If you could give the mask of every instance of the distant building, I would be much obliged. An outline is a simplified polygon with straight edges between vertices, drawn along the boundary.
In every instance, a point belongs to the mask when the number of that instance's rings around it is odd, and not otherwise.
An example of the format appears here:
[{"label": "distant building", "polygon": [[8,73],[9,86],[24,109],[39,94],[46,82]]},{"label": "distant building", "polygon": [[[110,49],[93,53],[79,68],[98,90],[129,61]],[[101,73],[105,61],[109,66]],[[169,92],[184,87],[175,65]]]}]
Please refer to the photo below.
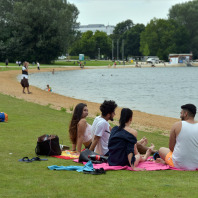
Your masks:
[{"label": "distant building", "polygon": [[106,26],[103,24],[90,24],[88,25],[83,25],[79,26],[79,29],[78,30],[83,33],[87,31],[92,31],[94,34],[98,29],[98,31],[102,31],[107,33],[107,35],[113,34],[113,30],[115,29],[115,26],[108,25]]},{"label": "distant building", "polygon": [[169,54],[169,63],[171,64],[186,63],[190,62],[192,60],[193,54],[192,53],[190,54]]}]

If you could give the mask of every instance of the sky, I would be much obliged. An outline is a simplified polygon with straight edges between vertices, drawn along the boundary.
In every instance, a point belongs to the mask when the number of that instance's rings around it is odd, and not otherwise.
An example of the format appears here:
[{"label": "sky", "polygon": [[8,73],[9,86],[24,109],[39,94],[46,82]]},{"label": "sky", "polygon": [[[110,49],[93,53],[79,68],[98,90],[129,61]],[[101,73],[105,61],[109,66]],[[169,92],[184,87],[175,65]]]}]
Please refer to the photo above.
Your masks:
[{"label": "sky", "polygon": [[79,14],[77,22],[80,22],[80,25],[97,24],[111,25],[115,25],[128,19],[132,20],[134,24],[141,23],[145,25],[149,23],[151,19],[155,18],[160,19],[158,18],[167,19],[168,17],[169,10],[174,4],[182,3],[193,0],[68,0],[69,3],[76,5],[80,13]]}]

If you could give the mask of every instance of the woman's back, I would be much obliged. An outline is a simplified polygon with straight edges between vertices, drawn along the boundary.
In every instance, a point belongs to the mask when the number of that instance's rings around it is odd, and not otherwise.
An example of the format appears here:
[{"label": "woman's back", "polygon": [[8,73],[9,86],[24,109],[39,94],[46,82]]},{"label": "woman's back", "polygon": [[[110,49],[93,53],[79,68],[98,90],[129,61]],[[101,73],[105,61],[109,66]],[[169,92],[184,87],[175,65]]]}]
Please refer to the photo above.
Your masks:
[{"label": "woman's back", "polygon": [[[131,153],[135,154],[134,153],[134,146],[137,142],[137,140],[135,136],[124,129],[119,130],[119,127],[117,126],[112,129],[111,134],[109,140],[108,146],[109,150],[109,156],[108,161],[109,165],[114,166],[119,165],[123,166],[128,165],[130,165],[128,159],[128,155]],[[134,161],[136,159],[133,157],[132,161]]]}]

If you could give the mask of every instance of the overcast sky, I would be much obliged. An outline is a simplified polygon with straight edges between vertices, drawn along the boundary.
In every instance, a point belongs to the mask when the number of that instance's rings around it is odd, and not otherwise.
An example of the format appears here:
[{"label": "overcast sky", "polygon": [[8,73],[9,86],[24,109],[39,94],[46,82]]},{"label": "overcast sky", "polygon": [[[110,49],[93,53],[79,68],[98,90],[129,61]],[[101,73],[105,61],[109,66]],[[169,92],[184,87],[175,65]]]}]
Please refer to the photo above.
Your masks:
[{"label": "overcast sky", "polygon": [[174,5],[179,3],[183,3],[192,0],[68,0],[69,3],[75,4],[78,9],[80,13],[78,18],[78,22],[82,25],[94,24],[115,25],[119,23],[128,19],[131,19],[135,24],[139,23],[143,23],[145,25],[151,21],[154,17],[158,18],[168,19],[167,15],[170,8]]}]

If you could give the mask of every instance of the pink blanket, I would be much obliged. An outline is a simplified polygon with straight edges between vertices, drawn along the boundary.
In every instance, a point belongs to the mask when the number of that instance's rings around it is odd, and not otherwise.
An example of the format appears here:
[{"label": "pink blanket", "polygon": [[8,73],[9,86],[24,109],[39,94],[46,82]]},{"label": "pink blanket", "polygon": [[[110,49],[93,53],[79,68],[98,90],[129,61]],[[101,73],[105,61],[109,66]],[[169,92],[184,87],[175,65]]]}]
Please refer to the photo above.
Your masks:
[{"label": "pink blanket", "polygon": [[[180,169],[179,169],[172,167],[171,166],[157,163],[155,161],[151,161],[149,160],[153,158],[151,157],[149,157],[147,161],[143,162],[140,162],[138,166],[139,168],[143,168],[147,170],[147,171],[164,170],[169,170],[167,169],[174,170],[182,170]],[[128,170],[132,171],[131,167],[127,166],[109,166],[109,164],[107,163],[103,163],[101,164],[93,164],[93,166],[95,169],[104,168],[104,170]],[[77,159],[75,160],[74,161],[74,162],[78,162],[78,159]],[[86,162],[83,162],[83,164],[86,164]]]}]

